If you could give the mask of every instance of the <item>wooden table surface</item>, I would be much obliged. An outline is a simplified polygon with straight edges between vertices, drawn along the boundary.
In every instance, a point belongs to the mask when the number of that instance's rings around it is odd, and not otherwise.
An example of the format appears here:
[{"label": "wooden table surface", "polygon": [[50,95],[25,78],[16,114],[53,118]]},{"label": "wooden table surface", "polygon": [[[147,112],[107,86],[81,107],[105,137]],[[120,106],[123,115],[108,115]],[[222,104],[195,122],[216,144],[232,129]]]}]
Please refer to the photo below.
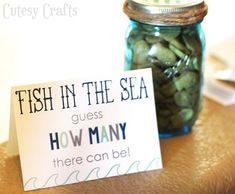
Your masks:
[{"label": "wooden table surface", "polygon": [[[122,194],[184,194],[218,194],[235,193],[235,106],[224,107],[208,99],[204,99],[204,107],[199,119],[193,129],[191,133],[179,137],[160,140],[164,168],[161,170],[134,174],[86,182],[46,189],[26,192],[29,194],[86,194]],[[0,145],[0,194],[13,194],[24,193],[22,183],[19,157],[8,158],[6,155],[6,143]]]}]

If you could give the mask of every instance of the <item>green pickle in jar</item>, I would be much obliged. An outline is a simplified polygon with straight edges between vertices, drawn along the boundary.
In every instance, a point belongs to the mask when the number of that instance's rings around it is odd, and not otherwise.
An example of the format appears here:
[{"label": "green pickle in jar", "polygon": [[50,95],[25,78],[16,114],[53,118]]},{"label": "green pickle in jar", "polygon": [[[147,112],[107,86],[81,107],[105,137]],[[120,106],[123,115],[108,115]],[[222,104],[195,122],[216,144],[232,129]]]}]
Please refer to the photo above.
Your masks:
[{"label": "green pickle in jar", "polygon": [[174,1],[136,0],[127,0],[124,5],[124,12],[130,17],[130,23],[126,35],[125,70],[148,68],[152,69],[156,108],[158,125],[160,137],[170,137],[187,133],[191,131],[192,127],[197,119],[201,109],[204,66],[205,48],[205,37],[201,26],[201,22],[207,13],[207,6],[203,0],[180,0]]}]

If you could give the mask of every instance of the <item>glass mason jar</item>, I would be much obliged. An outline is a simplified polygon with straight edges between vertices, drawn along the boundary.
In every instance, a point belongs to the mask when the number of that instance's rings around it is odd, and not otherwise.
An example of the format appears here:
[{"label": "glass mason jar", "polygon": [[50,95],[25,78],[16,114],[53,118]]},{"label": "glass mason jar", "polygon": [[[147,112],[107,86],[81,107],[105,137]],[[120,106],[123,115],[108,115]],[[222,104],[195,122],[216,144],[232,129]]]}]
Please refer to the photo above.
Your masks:
[{"label": "glass mason jar", "polygon": [[201,0],[176,0],[172,1],[168,0],[127,0],[124,5],[124,12],[130,17],[130,23],[126,35],[125,70],[148,68],[152,68],[154,87],[156,108],[158,125],[160,137],[170,137],[187,133],[189,132],[197,119],[201,109],[205,50],[205,40],[204,33],[201,26],[201,22],[207,13],[207,5]]}]

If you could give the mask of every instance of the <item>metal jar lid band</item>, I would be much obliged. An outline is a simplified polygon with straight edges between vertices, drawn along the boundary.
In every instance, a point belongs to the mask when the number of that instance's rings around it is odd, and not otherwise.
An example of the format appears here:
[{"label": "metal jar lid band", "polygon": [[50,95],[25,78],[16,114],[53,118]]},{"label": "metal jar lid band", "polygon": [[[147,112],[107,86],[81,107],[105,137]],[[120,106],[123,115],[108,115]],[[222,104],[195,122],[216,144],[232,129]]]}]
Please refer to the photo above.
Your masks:
[{"label": "metal jar lid band", "polygon": [[160,5],[142,4],[137,1],[144,1],[142,0],[135,1],[131,0],[126,0],[125,4],[124,5],[124,11],[131,19],[139,21],[145,23],[161,25],[187,25],[199,22],[200,21],[206,16],[208,8],[206,3],[203,1],[199,1],[198,0],[199,4],[182,4],[176,5],[178,4],[172,5],[170,4]]}]

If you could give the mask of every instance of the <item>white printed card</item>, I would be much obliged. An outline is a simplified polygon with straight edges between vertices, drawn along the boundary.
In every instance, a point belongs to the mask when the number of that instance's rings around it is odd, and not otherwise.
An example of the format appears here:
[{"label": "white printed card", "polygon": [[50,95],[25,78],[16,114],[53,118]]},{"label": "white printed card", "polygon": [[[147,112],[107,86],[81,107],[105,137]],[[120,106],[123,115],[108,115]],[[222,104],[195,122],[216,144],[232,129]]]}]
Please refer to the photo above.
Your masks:
[{"label": "white printed card", "polygon": [[100,78],[92,78],[36,84],[32,85],[22,86],[12,88],[12,98],[14,115],[12,115],[15,126],[12,126],[11,131],[16,127],[17,136],[23,180],[25,191],[56,186],[109,177],[163,168],[162,164],[159,141],[154,98],[151,69],[145,69],[125,72]]}]

